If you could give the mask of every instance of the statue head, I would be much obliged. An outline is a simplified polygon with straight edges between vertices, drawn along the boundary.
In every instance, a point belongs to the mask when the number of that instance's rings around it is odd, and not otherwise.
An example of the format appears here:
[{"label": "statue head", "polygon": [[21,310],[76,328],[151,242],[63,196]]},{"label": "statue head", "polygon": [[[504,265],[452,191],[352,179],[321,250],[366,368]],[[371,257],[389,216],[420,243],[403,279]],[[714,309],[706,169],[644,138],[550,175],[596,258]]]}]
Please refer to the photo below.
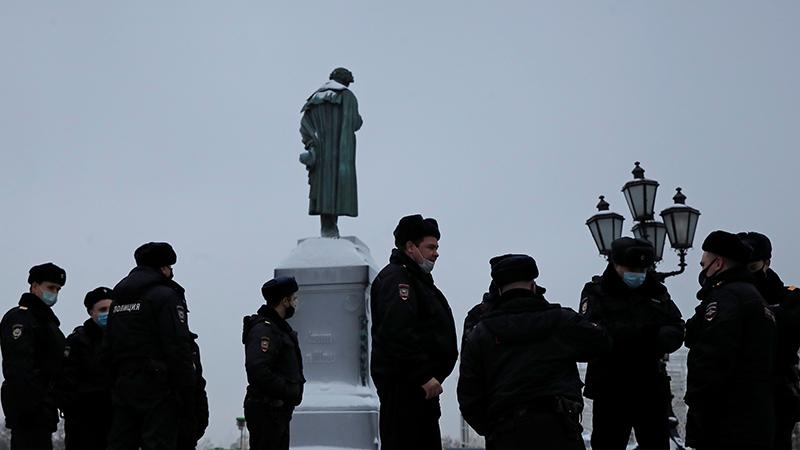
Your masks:
[{"label": "statue head", "polygon": [[329,77],[330,80],[333,80],[345,86],[349,86],[350,84],[354,82],[353,74],[347,69],[342,67],[338,67],[332,71]]}]

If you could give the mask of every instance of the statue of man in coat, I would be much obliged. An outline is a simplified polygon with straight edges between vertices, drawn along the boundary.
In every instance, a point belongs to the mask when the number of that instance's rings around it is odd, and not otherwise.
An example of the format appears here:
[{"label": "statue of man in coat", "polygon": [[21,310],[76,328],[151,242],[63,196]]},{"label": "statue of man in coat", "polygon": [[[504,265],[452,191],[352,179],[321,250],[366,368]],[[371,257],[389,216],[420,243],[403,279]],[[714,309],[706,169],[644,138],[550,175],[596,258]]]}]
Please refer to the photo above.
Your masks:
[{"label": "statue of man in coat", "polygon": [[308,172],[310,189],[309,198],[309,215],[321,215],[321,237],[339,238],[338,224],[338,216],[358,217],[355,159],[356,141],[355,133],[362,125],[362,119],[358,112],[357,97],[347,88],[354,80],[352,73],[344,68],[336,68],[330,75],[329,80],[309,97],[301,110],[303,114],[300,131],[306,151],[300,155],[300,161],[305,165]]}]

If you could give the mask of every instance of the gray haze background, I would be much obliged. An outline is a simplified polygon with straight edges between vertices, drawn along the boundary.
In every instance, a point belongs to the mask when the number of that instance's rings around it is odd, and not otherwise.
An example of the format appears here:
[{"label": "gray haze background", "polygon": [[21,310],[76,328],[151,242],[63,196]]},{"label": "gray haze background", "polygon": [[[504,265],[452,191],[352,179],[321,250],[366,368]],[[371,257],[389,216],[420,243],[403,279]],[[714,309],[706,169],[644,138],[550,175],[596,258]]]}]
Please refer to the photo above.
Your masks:
[{"label": "gray haze background", "polygon": [[[669,207],[675,186],[682,186],[690,204],[702,211],[696,244],[712,229],[758,230],[770,235],[776,247],[774,266],[787,282],[799,282],[796,189],[800,133],[800,3],[790,1],[402,2],[114,2],[100,1],[38,2],[0,1],[0,296],[4,310],[16,305],[31,265],[51,260],[67,269],[69,279],[55,308],[66,333],[85,319],[82,296],[97,285],[112,286],[133,267],[132,251],[144,241],[166,240],[177,249],[176,279],[187,288],[191,327],[199,334],[213,415],[207,437],[224,446],[237,436],[233,418],[240,415],[245,384],[240,318],[262,304],[259,288],[300,238],[318,234],[318,218],[307,216],[307,177],[300,163],[299,107],[337,65],[352,69],[364,125],[357,138],[361,218],[340,220],[342,234],[359,236],[383,265],[392,245],[392,231],[400,215],[419,212],[438,218],[443,234],[435,278],[451,302],[458,323],[488,285],[488,258],[506,252],[526,252],[536,257],[550,299],[576,308],[582,284],[605,267],[584,224],[603,193],[616,211],[629,216],[620,190],[636,160],[662,185],[656,208]],[[692,315],[700,250],[690,251],[688,274],[668,284],[685,317]],[[443,432],[458,436],[455,375],[445,382]],[[668,250],[661,270],[672,270],[678,260]]]}]

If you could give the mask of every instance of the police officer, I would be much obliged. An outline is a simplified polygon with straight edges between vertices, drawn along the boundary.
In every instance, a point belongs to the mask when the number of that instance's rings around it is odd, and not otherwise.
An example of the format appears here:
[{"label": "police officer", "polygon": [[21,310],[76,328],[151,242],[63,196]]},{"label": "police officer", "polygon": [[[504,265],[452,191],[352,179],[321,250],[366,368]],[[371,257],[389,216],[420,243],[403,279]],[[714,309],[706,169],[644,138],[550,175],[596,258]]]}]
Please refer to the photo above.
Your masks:
[{"label": "police officer", "polygon": [[178,258],[169,243],[151,242],[141,246],[133,253],[137,266],[114,287],[113,294],[114,301],[109,315],[104,352],[110,361],[113,381],[112,397],[113,409],[113,421],[109,437],[109,450],[127,450],[141,447],[147,449],[176,449],[179,427],[178,416],[190,409],[197,377],[192,358],[192,336],[188,326],[187,307],[183,288],[173,280],[173,266]]},{"label": "police officer", "polygon": [[59,327],[60,322],[51,309],[57,300],[58,294],[66,280],[66,272],[50,262],[30,268],[28,280],[30,287],[29,292],[23,294],[18,305],[7,312],[0,322],[0,347],[2,351],[2,367],[4,379],[2,386],[2,404],[7,428],[11,429],[11,450],[52,450],[51,434],[56,430],[58,419],[56,386],[60,381],[64,353],[65,339]]},{"label": "police officer", "polygon": [[792,450],[792,434],[796,423],[800,418],[800,381],[798,377],[798,352],[800,348],[800,290],[793,286],[785,286],[777,273],[771,269],[772,247],[771,242],[767,236],[756,232],[739,233],[739,237],[753,249],[748,267],[755,279],[755,284],[759,291],[767,302],[776,319],[778,340],[775,358],[775,449]]},{"label": "police officer", "polygon": [[296,333],[286,321],[293,316],[298,305],[298,285],[293,277],[279,277],[268,281],[262,286],[262,295],[267,303],[259,308],[257,314],[243,317],[243,341],[245,350],[248,385],[244,404],[246,424],[250,433],[250,448],[254,450],[277,449],[289,449],[290,422],[294,408],[301,403],[305,380],[303,376],[302,358]]},{"label": "police officer", "polygon": [[112,289],[105,287],[99,287],[85,294],[84,305],[90,317],[80,326],[76,327],[66,340],[64,367],[64,386],[62,411],[65,419],[65,450],[105,450],[107,443],[107,435],[111,425],[111,409],[110,375],[101,358],[101,346],[107,322],[109,309],[112,302]]},{"label": "police officer", "polygon": [[479,321],[463,343],[458,388],[458,400],[463,417],[478,433],[486,436],[487,449],[569,448],[582,449],[584,445],[581,433],[580,417],[583,406],[580,380],[576,361],[586,361],[609,350],[610,342],[604,330],[568,308],[549,303],[543,296],[545,289],[535,284],[539,272],[534,259],[527,255],[512,255],[495,256],[490,262],[493,282],[499,287],[500,295],[491,299],[492,307]]},{"label": "police officer", "polygon": [[685,342],[689,350],[687,361],[687,382],[685,399],[688,406],[686,430],[686,444],[695,449],[764,449],[772,447],[775,426],[772,381],[775,344],[775,324],[773,315],[753,283],[753,278],[746,266],[752,250],[735,235],[724,231],[714,231],[704,240],[699,279],[701,288],[697,295],[701,303],[695,309],[694,315],[687,321]]},{"label": "police officer", "polygon": [[467,313],[464,322],[462,333],[462,349],[465,340],[483,316],[490,312],[493,302],[499,295],[499,292],[493,281],[491,282],[488,291],[483,294],[482,301],[471,308]]},{"label": "police officer", "polygon": [[645,240],[623,237],[612,242],[609,262],[603,274],[585,285],[581,294],[580,311],[584,316],[606,328],[613,341],[612,352],[587,364],[584,396],[593,400],[591,445],[593,449],[626,449],[632,429],[641,448],[652,449],[669,449],[670,433],[669,419],[671,398],[666,372],[660,362],[664,355],[676,351],[683,343],[684,323],[666,288],[651,272],[655,260],[654,250],[651,244]]},{"label": "police officer", "polygon": [[379,424],[382,449],[441,449],[439,396],[442,392],[442,384],[452,371],[458,356],[456,331],[451,309],[444,295],[435,285],[431,273],[438,256],[440,233],[436,220],[418,215],[402,217],[394,231],[395,243],[388,265],[383,268],[373,282],[371,289],[372,344],[371,373],[381,403]]}]

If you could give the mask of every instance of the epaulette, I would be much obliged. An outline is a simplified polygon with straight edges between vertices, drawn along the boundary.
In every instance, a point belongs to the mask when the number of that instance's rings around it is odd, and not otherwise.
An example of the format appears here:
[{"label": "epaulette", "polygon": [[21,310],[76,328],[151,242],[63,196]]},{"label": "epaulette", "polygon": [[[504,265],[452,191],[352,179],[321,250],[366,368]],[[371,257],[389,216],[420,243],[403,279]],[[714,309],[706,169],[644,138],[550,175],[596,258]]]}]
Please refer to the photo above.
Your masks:
[{"label": "epaulette", "polygon": [[28,307],[24,306],[18,306],[19,310],[26,311],[28,310]]}]

